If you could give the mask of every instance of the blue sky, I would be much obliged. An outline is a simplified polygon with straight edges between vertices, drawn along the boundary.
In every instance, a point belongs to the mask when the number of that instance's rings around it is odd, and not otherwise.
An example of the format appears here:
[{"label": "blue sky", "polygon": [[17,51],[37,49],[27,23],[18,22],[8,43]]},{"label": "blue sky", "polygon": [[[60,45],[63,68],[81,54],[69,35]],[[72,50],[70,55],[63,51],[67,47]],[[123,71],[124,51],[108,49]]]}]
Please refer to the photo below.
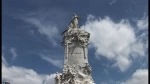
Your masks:
[{"label": "blue sky", "polygon": [[60,43],[62,39],[61,33],[65,30],[67,25],[70,21],[74,13],[75,13],[83,18],[79,22],[80,28],[86,30],[91,34],[90,39],[90,43],[88,49],[89,53],[88,54],[89,62],[92,68],[92,76],[96,84],[148,84],[148,0],[2,0],[2,81],[8,81],[12,84],[54,84],[54,79],[56,71],[61,73],[62,69],[64,52],[64,48]]}]

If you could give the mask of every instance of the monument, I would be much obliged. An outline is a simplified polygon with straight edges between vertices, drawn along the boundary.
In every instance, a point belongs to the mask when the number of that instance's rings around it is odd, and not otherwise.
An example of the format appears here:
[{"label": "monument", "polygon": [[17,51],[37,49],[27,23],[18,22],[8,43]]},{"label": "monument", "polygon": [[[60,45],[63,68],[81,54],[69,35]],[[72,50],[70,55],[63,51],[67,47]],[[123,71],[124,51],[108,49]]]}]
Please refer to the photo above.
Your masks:
[{"label": "monument", "polygon": [[63,70],[61,74],[56,73],[55,82],[55,84],[95,84],[92,78],[91,74],[92,70],[91,67],[88,62],[88,52],[87,48],[89,43],[90,34],[84,30],[79,29],[78,20],[82,19],[80,18],[82,17],[78,16],[74,13],[74,16],[73,16],[71,21],[69,25],[67,26],[67,30],[66,30],[62,33],[63,37],[63,38],[62,42],[61,42],[65,49],[64,60]]}]

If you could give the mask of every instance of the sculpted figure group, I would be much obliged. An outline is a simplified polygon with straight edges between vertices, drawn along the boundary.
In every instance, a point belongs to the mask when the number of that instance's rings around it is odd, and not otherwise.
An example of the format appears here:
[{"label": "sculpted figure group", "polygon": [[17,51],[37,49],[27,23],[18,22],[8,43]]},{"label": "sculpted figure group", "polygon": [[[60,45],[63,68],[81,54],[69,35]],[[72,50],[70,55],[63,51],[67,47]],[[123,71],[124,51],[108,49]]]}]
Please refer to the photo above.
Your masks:
[{"label": "sculpted figure group", "polygon": [[75,84],[75,80],[74,82],[75,78],[75,74],[72,73],[71,69],[68,69],[67,73],[63,73],[60,75],[59,76],[56,72],[55,83],[56,84]]},{"label": "sculpted figure group", "polygon": [[78,22],[79,19],[80,21],[81,17],[76,15],[74,12],[74,16],[73,16],[71,21],[69,25],[67,25],[67,28],[69,28],[62,33],[63,35],[67,30],[67,33],[70,33],[70,31],[73,31],[71,30],[76,29],[76,31],[79,27]]},{"label": "sculpted figure group", "polygon": [[84,68],[84,74],[89,75],[91,75],[92,69],[91,71],[91,67],[87,62],[86,65]]},{"label": "sculpted figure group", "polygon": [[[81,32],[80,34],[81,31],[77,28],[79,28],[78,21],[79,19],[80,21],[81,17],[76,15],[74,12],[74,16],[73,16],[71,21],[69,25],[67,25],[67,28],[69,28],[62,33],[63,35],[65,32],[65,35],[64,35],[62,43],[65,43],[66,46],[68,43],[77,42],[79,42],[81,46],[86,47],[89,43],[89,37],[87,38],[82,38],[84,37],[80,36]],[[69,40],[67,36],[67,35],[71,35],[71,37]],[[77,32],[72,33],[72,31],[73,31],[76,30]],[[89,36],[90,36],[89,32],[88,35]]]},{"label": "sculpted figure group", "polygon": [[63,43],[64,42],[67,46],[67,42],[68,43],[78,42],[82,47],[86,47],[89,43],[89,38],[85,38],[84,36],[84,39],[81,35],[80,37],[80,31],[76,33],[72,33],[71,36],[71,38],[67,38],[65,34],[62,42]]},{"label": "sculpted figure group", "polygon": [[80,21],[81,17],[76,15],[74,12],[74,16],[73,16],[69,26],[72,28],[79,28],[78,21],[79,19]]},{"label": "sculpted figure group", "polygon": [[59,76],[57,72],[56,74],[55,81],[55,84],[76,84],[77,80],[76,78],[83,79],[84,79],[85,76],[89,77],[87,76],[91,75],[91,68],[89,64],[87,62],[86,65],[83,67],[81,67],[83,70],[84,75],[81,74],[77,71],[75,66],[74,66],[71,68],[66,67],[67,69],[66,70],[68,71],[62,71],[64,72],[60,75]]}]

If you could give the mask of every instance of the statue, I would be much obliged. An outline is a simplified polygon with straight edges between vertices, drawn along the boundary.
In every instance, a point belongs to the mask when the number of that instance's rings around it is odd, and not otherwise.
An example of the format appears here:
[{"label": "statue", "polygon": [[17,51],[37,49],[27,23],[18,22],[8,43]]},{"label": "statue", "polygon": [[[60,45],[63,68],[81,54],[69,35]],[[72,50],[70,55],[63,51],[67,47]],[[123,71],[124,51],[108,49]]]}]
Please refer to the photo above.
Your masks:
[{"label": "statue", "polygon": [[74,16],[73,16],[71,21],[69,26],[68,24],[67,27],[68,29],[62,32],[61,34],[62,36],[65,32],[70,33],[71,30],[72,32],[72,29],[76,29],[79,28],[78,21],[79,19],[80,21],[81,17],[76,15],[74,12]]},{"label": "statue", "polygon": [[70,23],[70,27],[75,28],[79,28],[78,21],[79,19],[80,21],[81,17],[76,15],[74,12],[74,17],[73,15],[72,19]]},{"label": "statue", "polygon": [[84,74],[89,75],[91,75],[91,68],[89,64],[87,62],[84,68]]},{"label": "statue", "polygon": [[88,63],[88,46],[89,42],[90,34],[84,30],[80,29],[79,28],[78,20],[82,19],[80,18],[82,17],[78,16],[74,13],[73,18],[72,16],[71,22],[67,25],[67,29],[62,33],[63,36],[62,43],[65,49],[64,60],[64,65],[62,73],[57,76],[56,75],[55,82],[57,84],[95,84],[92,78],[91,74],[92,70],[89,64]]},{"label": "statue", "polygon": [[72,29],[68,24],[67,26],[68,30],[67,33],[71,33],[70,32]]},{"label": "statue", "polygon": [[60,84],[60,77],[59,77],[57,72],[56,71],[55,83],[56,84]]}]

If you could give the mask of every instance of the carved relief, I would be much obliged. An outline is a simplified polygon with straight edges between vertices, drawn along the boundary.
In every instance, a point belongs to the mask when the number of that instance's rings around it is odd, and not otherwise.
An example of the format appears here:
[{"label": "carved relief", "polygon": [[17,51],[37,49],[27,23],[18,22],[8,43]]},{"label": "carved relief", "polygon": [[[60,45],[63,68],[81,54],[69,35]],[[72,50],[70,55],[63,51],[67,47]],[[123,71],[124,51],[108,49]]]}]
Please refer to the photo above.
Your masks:
[{"label": "carved relief", "polygon": [[81,45],[83,47],[87,47],[87,46],[89,43],[89,37],[88,39],[89,36],[88,35],[84,35],[84,36],[79,32],[81,31],[79,31],[74,33],[67,35],[69,34],[66,34],[64,35],[62,43],[65,45],[70,44],[74,44],[74,42],[78,42],[80,46]]},{"label": "carved relief", "polygon": [[56,71],[55,83],[56,84],[60,84],[61,80],[60,77]]},{"label": "carved relief", "polygon": [[84,68],[84,74],[87,75],[91,75],[91,70],[92,72],[91,67],[87,62]]}]

